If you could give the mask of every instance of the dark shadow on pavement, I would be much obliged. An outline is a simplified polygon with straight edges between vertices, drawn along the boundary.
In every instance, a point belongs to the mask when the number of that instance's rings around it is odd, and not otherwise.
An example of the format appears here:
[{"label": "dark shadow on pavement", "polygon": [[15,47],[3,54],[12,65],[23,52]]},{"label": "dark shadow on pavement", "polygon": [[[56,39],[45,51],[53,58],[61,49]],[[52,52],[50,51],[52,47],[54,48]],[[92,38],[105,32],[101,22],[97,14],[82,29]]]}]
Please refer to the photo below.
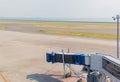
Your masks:
[{"label": "dark shadow on pavement", "polygon": [[57,79],[52,77],[52,75],[40,74],[35,73],[37,74],[33,74],[27,75],[27,77],[25,78],[32,80],[36,80],[38,82],[63,82]]}]

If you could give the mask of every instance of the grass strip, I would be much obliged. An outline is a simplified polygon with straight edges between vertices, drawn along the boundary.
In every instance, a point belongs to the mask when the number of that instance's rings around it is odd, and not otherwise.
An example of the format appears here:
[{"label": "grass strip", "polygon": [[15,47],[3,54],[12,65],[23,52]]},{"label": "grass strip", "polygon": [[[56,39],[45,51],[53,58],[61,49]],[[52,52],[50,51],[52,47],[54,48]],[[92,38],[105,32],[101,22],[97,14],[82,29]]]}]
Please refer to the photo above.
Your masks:
[{"label": "grass strip", "polygon": [[8,27],[2,26],[0,26],[0,30],[4,30],[8,29]]},{"label": "grass strip", "polygon": [[61,31],[47,30],[39,30],[38,32],[42,33],[53,34],[67,35],[77,36],[84,37],[98,38],[109,39],[115,39],[116,37],[116,35],[108,34],[101,34],[93,33],[79,32],[71,32],[65,31]]},{"label": "grass strip", "polygon": [[116,25],[115,27],[116,24],[113,22],[68,22],[56,21],[58,22],[52,21],[44,21],[30,20],[7,20],[1,21],[0,19],[0,24],[23,24],[30,25],[38,27],[43,27],[58,28],[85,28],[83,29],[87,28],[86,29],[90,28],[99,29],[116,29]]}]

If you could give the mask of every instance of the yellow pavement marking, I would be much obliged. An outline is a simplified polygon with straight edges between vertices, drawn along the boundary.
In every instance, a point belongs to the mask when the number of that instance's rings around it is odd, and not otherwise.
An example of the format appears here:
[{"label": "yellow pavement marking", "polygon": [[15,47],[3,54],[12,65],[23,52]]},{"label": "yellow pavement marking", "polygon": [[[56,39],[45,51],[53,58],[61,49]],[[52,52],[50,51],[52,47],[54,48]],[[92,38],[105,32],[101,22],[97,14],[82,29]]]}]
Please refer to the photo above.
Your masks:
[{"label": "yellow pavement marking", "polygon": [[5,81],[3,82],[8,82],[5,76],[0,72],[0,77]]}]

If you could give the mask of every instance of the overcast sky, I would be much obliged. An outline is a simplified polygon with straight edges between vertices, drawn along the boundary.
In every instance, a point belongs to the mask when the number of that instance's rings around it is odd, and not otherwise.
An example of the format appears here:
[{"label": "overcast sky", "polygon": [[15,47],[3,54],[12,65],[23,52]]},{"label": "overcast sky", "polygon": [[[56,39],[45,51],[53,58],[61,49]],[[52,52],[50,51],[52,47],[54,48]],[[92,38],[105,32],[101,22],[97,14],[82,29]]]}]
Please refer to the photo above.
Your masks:
[{"label": "overcast sky", "polygon": [[53,17],[60,18],[111,18],[109,17],[113,16],[117,14],[120,14],[120,0],[0,0],[0,17],[47,17],[45,18],[50,17],[55,18]]}]

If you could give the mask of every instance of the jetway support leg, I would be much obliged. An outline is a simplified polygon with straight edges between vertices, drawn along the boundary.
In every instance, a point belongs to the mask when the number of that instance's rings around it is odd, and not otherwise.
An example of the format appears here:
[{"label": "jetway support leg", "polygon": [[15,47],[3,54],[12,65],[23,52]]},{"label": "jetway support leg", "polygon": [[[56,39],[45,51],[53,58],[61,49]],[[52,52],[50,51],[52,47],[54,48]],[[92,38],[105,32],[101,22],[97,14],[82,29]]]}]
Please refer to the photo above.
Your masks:
[{"label": "jetway support leg", "polygon": [[[72,73],[70,67],[71,69],[71,64],[68,64],[69,72],[67,74],[67,70],[66,65],[64,61],[64,50],[62,48],[62,50],[63,56],[62,54],[63,66],[64,74],[63,78],[67,78],[72,76]],[[68,53],[70,53],[70,49],[68,47]]]}]

